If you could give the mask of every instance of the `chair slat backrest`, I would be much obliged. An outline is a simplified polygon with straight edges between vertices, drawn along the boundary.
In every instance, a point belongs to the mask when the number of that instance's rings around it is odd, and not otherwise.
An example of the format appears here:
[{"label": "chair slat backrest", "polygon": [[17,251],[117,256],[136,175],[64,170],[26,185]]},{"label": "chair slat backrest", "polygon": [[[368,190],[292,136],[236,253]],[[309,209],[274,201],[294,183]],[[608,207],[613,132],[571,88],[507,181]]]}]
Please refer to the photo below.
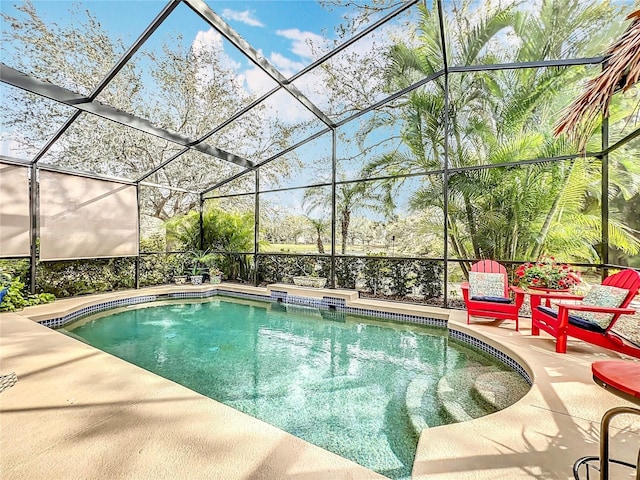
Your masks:
[{"label": "chair slat backrest", "polygon": [[508,297],[508,277],[507,272],[505,267],[497,262],[492,260],[482,260],[472,265],[471,270],[472,272],[491,273],[499,273],[504,275],[504,297]]},{"label": "chair slat backrest", "polygon": [[620,306],[622,308],[627,307],[637,294],[640,289],[640,273],[631,269],[627,269],[608,277],[601,284],[628,290],[629,292]]},{"label": "chair slat backrest", "polygon": [[506,277],[507,273],[506,268],[498,262],[491,260],[482,260],[472,265],[471,271],[477,272],[490,273],[504,273]]}]

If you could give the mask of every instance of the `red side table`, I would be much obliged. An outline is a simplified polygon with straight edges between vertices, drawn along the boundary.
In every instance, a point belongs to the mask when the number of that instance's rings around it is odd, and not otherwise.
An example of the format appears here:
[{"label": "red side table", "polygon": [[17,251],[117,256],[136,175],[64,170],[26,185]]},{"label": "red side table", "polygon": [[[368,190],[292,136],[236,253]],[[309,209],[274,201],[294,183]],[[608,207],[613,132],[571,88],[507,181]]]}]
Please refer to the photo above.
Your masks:
[{"label": "red side table", "polygon": [[[640,363],[622,360],[606,360],[592,363],[592,371],[594,382],[610,392],[633,403],[640,405]],[[589,479],[589,468],[593,468],[600,471],[600,480],[609,480],[610,462],[636,470],[636,480],[640,480],[640,449],[636,465],[624,461],[611,459],[609,451],[609,434],[610,424],[614,417],[621,414],[631,414],[640,415],[640,409],[632,407],[616,407],[607,411],[603,416],[601,422],[600,457],[589,456],[578,459],[575,463],[573,469],[575,479],[580,480],[579,471],[583,465],[586,470],[586,478]]]},{"label": "red side table", "polygon": [[570,289],[555,289],[544,287],[536,287],[530,286],[524,291],[530,295],[530,299],[531,309],[533,310],[542,304],[542,299],[546,300],[544,306],[551,307],[551,299],[559,300],[568,299],[581,299],[582,297],[574,296],[576,295],[570,297]]},{"label": "red side table", "polygon": [[640,363],[632,361],[618,360],[595,361],[592,365],[593,378],[596,383],[612,393],[621,397],[630,402],[640,405]]}]

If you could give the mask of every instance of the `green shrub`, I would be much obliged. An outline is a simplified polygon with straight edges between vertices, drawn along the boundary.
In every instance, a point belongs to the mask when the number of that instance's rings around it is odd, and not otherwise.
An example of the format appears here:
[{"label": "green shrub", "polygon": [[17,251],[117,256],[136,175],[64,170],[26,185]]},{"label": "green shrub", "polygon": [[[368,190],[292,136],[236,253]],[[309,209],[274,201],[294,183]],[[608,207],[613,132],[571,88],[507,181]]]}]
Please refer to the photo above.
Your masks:
[{"label": "green shrub", "polygon": [[[0,274],[4,274],[8,275],[12,278],[17,278],[27,284],[29,276],[30,260],[26,259],[5,259],[0,261]],[[2,281],[0,278],[0,284]]]},{"label": "green shrub", "polygon": [[386,280],[390,273],[390,261],[382,254],[370,254],[364,261],[364,267],[363,271],[367,288],[375,295],[381,293]]},{"label": "green shrub", "polygon": [[338,257],[336,260],[336,269],[335,273],[337,286],[341,288],[354,289],[356,288],[356,282],[363,267],[363,263],[359,258],[345,257]]},{"label": "green shrub", "polygon": [[291,256],[271,255],[259,254],[258,273],[258,281],[260,284],[279,283],[293,283],[293,276],[306,276],[308,275],[328,278],[330,270],[330,260],[324,257],[304,256]]},{"label": "green shrub", "polygon": [[390,287],[392,294],[403,297],[406,296],[410,289],[410,285],[414,284],[413,279],[414,275],[410,275],[411,271],[411,265],[406,260],[390,260],[389,277],[390,275]]},{"label": "green shrub", "polygon": [[56,299],[54,295],[46,293],[32,295],[27,292],[24,282],[17,278],[11,278],[11,275],[4,272],[0,272],[0,289],[8,288],[7,294],[4,297],[0,306],[0,311],[15,311],[20,310],[28,306],[52,302]]},{"label": "green shrub", "polygon": [[228,212],[214,205],[209,205],[203,214],[203,242],[200,246],[200,235],[199,212],[192,211],[185,215],[171,219],[166,224],[168,241],[171,248],[188,251],[203,250],[220,254],[218,261],[214,262],[217,267],[222,270],[225,278],[247,280],[251,277],[251,265],[250,256],[245,253],[254,251],[254,216],[252,212]]},{"label": "green shrub", "polygon": [[416,260],[413,265],[413,269],[416,275],[416,285],[420,287],[421,293],[425,298],[440,298],[443,294],[443,287],[442,289],[444,268],[442,262],[430,260]]},{"label": "green shrub", "polygon": [[165,251],[166,245],[165,238],[158,235],[154,235],[146,238],[141,238],[140,247],[140,252],[156,252],[151,254],[141,255],[140,260],[140,286],[150,286],[170,283],[175,275],[182,275],[184,272],[184,255],[178,254],[156,253]]},{"label": "green shrub", "polygon": [[39,292],[53,294],[57,297],[68,297],[122,289],[134,287],[135,263],[134,258],[113,258],[109,259],[77,260],[47,262],[43,262],[38,265],[36,286]]},{"label": "green shrub", "polygon": [[179,275],[183,275],[184,267],[184,263],[181,254],[150,254],[141,256],[140,273],[140,287],[166,284],[171,282],[174,276]]}]

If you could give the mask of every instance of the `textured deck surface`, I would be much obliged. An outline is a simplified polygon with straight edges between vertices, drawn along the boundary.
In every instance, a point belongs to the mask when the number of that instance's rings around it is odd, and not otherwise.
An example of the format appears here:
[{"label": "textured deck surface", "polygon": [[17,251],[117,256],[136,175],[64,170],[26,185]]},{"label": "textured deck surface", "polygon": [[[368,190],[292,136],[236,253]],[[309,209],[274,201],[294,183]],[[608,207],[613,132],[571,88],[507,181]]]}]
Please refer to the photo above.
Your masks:
[{"label": "textured deck surface", "polygon": [[[297,479],[301,480],[372,479],[384,477],[174,383],[33,322],[30,318],[50,318],[95,300],[90,296],[31,308],[17,314],[0,314],[0,375],[15,371],[20,381],[0,394],[0,478],[9,479],[80,478],[139,479]],[[576,457],[598,453],[599,419],[608,408],[629,404],[600,388],[591,380],[591,361],[621,356],[570,339],[568,355],[556,355],[551,337],[531,337],[525,319],[518,334],[511,323],[476,322],[467,327],[465,311],[439,311],[443,319],[450,315],[450,326],[481,338],[522,362],[534,378],[534,387],[519,402],[498,413],[463,423],[423,430],[414,466],[414,479],[572,479],[571,468]],[[612,449],[615,456],[633,462],[640,446],[640,423],[634,417],[624,417],[614,423]],[[160,293],[180,287],[158,287],[134,291]],[[131,293],[122,292],[94,297],[99,299],[120,298]],[[398,304],[388,302],[370,302],[387,310]],[[238,286],[244,291],[268,294],[266,290]],[[402,314],[413,307],[402,305]],[[358,300],[359,308],[368,301]]]}]

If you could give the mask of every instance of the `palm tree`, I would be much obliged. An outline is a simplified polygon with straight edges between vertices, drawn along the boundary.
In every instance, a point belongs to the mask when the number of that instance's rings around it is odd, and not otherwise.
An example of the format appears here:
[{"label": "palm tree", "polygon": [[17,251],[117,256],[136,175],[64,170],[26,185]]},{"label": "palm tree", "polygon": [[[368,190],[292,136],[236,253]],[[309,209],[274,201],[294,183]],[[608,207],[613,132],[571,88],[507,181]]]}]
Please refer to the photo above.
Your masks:
[{"label": "palm tree", "polygon": [[584,147],[588,138],[588,133],[592,131],[594,124],[598,123],[600,116],[609,117],[609,105],[614,94],[619,91],[625,92],[634,86],[640,79],[640,8],[626,16],[633,21],[624,33],[606,52],[608,59],[601,73],[589,82],[584,93],[571,104],[565,115],[557,124],[555,132],[558,136],[565,132],[577,139],[579,146]]},{"label": "palm tree", "polygon": [[305,217],[311,224],[313,228],[316,235],[316,242],[318,249],[319,254],[325,254],[322,236],[330,224],[330,220],[321,218],[319,219],[315,219],[305,214]]},{"label": "palm tree", "polygon": [[[368,182],[353,182],[351,183],[340,183],[336,185],[336,216],[340,225],[341,245],[341,253],[346,254],[350,226],[353,213],[360,209],[367,209],[379,212],[387,212],[391,207],[391,196],[384,190],[378,190]],[[330,190],[317,188],[306,189],[303,199],[303,206],[308,214],[313,210],[325,211],[332,203]]]},{"label": "palm tree", "polygon": [[[563,139],[551,137],[552,107],[562,101],[564,88],[580,77],[583,68],[568,69],[523,69],[476,73],[449,74],[449,91],[445,92],[444,79],[436,79],[432,85],[412,91],[399,106],[396,114],[405,120],[401,139],[408,150],[383,155],[370,162],[363,170],[363,176],[399,174],[417,170],[438,170],[443,167],[444,137],[444,95],[449,94],[450,135],[447,141],[450,167],[469,167],[484,164],[507,164],[515,159],[546,158],[573,152],[573,146]],[[462,171],[448,178],[448,240],[454,254],[460,257],[516,259],[536,257],[550,246],[568,245],[580,237],[562,227],[570,217],[573,225],[582,225],[592,246],[598,243],[592,210],[593,185],[584,182],[580,174],[595,173],[582,161],[541,164],[520,167]],[[494,48],[500,33],[508,26],[518,35],[520,42],[512,57],[520,61],[556,58],[566,48],[581,51],[588,48],[589,34],[607,18],[608,13],[605,6],[577,4],[575,0],[544,1],[538,15],[525,16],[511,7],[489,11],[470,28],[447,28],[452,34],[447,48],[454,65],[467,65],[500,62],[507,52]],[[438,56],[425,59],[425,53],[437,51],[440,41],[435,14],[423,7],[420,27],[422,46],[414,50],[399,44],[389,51],[390,64],[387,75],[391,90],[406,86],[441,68]],[[431,176],[411,198],[411,206],[418,211],[435,206],[443,209],[444,177]],[[622,229],[617,229],[617,239],[628,244],[635,239]],[[593,259],[593,247],[580,251],[578,258]],[[568,35],[581,30],[585,35]],[[557,236],[566,235],[564,243]]]},{"label": "palm tree", "polygon": [[[208,255],[208,259],[211,260],[211,255],[216,255],[215,263],[224,271],[226,278],[233,279],[247,279],[249,274],[249,260],[246,254],[254,250],[254,218],[252,213],[228,212],[215,205],[210,205],[203,213],[203,229],[202,247],[205,251],[214,253]],[[200,217],[198,212],[192,211],[185,215],[171,219],[167,224],[168,239],[178,243],[177,247],[196,252],[200,252]]]}]

